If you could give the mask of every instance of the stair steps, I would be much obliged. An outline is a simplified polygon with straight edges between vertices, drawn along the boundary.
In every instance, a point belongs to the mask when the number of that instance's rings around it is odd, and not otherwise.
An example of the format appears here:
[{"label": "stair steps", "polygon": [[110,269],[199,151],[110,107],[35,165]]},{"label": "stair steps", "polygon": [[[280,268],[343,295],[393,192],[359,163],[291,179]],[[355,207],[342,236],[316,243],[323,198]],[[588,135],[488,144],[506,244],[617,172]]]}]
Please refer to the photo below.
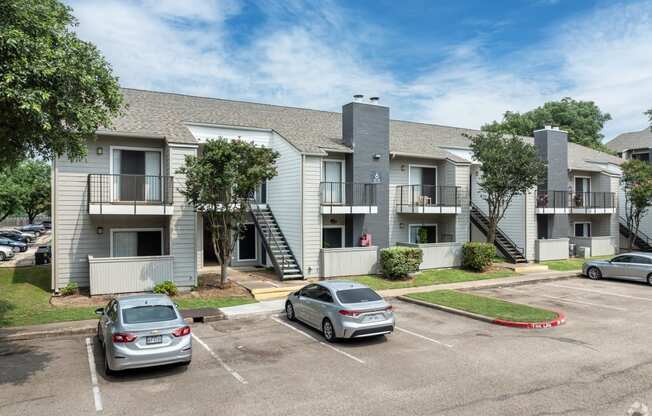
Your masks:
[{"label": "stair steps", "polygon": [[[512,263],[516,264],[527,263],[527,260],[522,252],[506,235],[501,229],[497,227],[494,244],[501,253]],[[481,210],[473,203],[471,206],[471,222],[486,235],[488,234],[489,224],[489,220]]]}]

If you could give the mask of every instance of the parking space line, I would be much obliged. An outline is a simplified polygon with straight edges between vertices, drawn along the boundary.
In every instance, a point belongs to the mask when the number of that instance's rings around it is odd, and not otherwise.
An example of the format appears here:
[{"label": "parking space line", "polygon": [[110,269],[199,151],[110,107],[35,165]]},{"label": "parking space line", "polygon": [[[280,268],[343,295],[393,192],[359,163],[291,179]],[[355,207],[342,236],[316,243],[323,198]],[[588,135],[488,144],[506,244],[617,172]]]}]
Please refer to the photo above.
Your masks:
[{"label": "parking space line", "polygon": [[434,339],[428,337],[411,331],[403,328],[397,327],[395,327],[395,329],[406,333],[414,336],[431,342],[448,348],[453,348],[453,346]]},{"label": "parking space line", "polygon": [[541,297],[557,300],[563,302],[580,304],[599,307],[609,309],[626,312],[627,309],[616,307],[615,306],[605,305],[588,302],[552,296],[548,295],[540,294],[530,294],[530,293],[511,288],[502,288],[502,290],[509,291],[526,295]]},{"label": "parking space line", "polygon": [[354,356],[331,345],[317,339],[308,333],[301,330],[281,320],[274,316],[272,316],[271,319],[278,323],[287,327],[294,331],[299,333],[312,340],[317,342],[323,346],[327,347],[361,364],[365,364],[364,361]]},{"label": "parking space line", "polygon": [[243,384],[248,384],[248,382],[236,371],[227,364],[202,340],[193,333],[192,332],[192,337],[201,345],[202,345],[205,350],[229,373],[238,381]]},{"label": "parking space line", "polygon": [[102,400],[99,388],[97,375],[91,338],[87,337],[85,340],[88,358],[88,361],[91,378],[92,390],[94,399],[95,409],[97,413],[103,410]]},{"label": "parking space line", "polygon": [[551,286],[562,288],[578,290],[582,291],[595,293],[612,296],[625,298],[652,302],[652,298],[647,298],[628,295],[612,293],[598,290],[582,288],[571,286],[562,285],[554,284],[548,284]]}]

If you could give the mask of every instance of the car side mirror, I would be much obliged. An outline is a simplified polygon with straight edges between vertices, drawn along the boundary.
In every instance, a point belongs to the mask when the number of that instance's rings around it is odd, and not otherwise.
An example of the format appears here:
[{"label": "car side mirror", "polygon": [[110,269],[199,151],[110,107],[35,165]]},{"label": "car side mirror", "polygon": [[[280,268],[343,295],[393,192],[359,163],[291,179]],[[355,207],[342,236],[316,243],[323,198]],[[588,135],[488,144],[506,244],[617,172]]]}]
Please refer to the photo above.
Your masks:
[{"label": "car side mirror", "polygon": [[99,308],[95,310],[95,314],[101,316],[105,315],[104,314],[104,308]]}]

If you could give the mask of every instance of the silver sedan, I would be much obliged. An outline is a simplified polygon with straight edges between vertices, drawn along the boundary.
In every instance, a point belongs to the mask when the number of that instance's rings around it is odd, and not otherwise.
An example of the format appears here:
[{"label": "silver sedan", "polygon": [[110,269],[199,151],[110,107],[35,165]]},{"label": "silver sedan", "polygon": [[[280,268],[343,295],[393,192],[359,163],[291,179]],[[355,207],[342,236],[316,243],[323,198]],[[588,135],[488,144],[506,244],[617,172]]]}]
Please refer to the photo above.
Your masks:
[{"label": "silver sedan", "polygon": [[582,271],[583,275],[595,280],[602,278],[613,278],[646,282],[652,286],[652,253],[636,252],[632,252],[616,256],[610,260],[591,260],[584,263]]},{"label": "silver sedan", "polygon": [[327,341],[332,342],[339,338],[349,338],[381,335],[393,332],[395,324],[395,319],[392,306],[374,291],[366,286],[354,282],[333,280],[308,285],[300,290],[289,295],[285,307],[288,319],[293,320],[297,319],[322,331]]},{"label": "silver sedan", "polygon": [[192,357],[192,345],[191,330],[181,316],[175,304],[166,295],[135,295],[112,299],[105,308],[96,309],[96,313],[101,316],[97,330],[99,339],[105,354],[105,370],[107,374],[124,369],[155,366],[175,363],[190,364]]}]

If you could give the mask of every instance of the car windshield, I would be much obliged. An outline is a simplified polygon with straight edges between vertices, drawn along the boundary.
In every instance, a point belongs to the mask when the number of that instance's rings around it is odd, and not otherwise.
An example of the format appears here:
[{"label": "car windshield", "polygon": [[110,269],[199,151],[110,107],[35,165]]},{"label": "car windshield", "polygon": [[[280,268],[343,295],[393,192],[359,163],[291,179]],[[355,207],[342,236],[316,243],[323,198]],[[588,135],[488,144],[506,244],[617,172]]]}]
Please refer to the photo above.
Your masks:
[{"label": "car windshield", "polygon": [[367,288],[357,288],[355,289],[349,289],[337,291],[336,294],[341,303],[347,304],[367,302],[383,300],[376,292],[371,289]]},{"label": "car windshield", "polygon": [[177,315],[172,306],[166,305],[149,305],[147,306],[141,306],[124,309],[122,313],[123,315],[123,320],[125,324],[134,324],[155,322],[162,321],[168,321],[177,319]]}]

